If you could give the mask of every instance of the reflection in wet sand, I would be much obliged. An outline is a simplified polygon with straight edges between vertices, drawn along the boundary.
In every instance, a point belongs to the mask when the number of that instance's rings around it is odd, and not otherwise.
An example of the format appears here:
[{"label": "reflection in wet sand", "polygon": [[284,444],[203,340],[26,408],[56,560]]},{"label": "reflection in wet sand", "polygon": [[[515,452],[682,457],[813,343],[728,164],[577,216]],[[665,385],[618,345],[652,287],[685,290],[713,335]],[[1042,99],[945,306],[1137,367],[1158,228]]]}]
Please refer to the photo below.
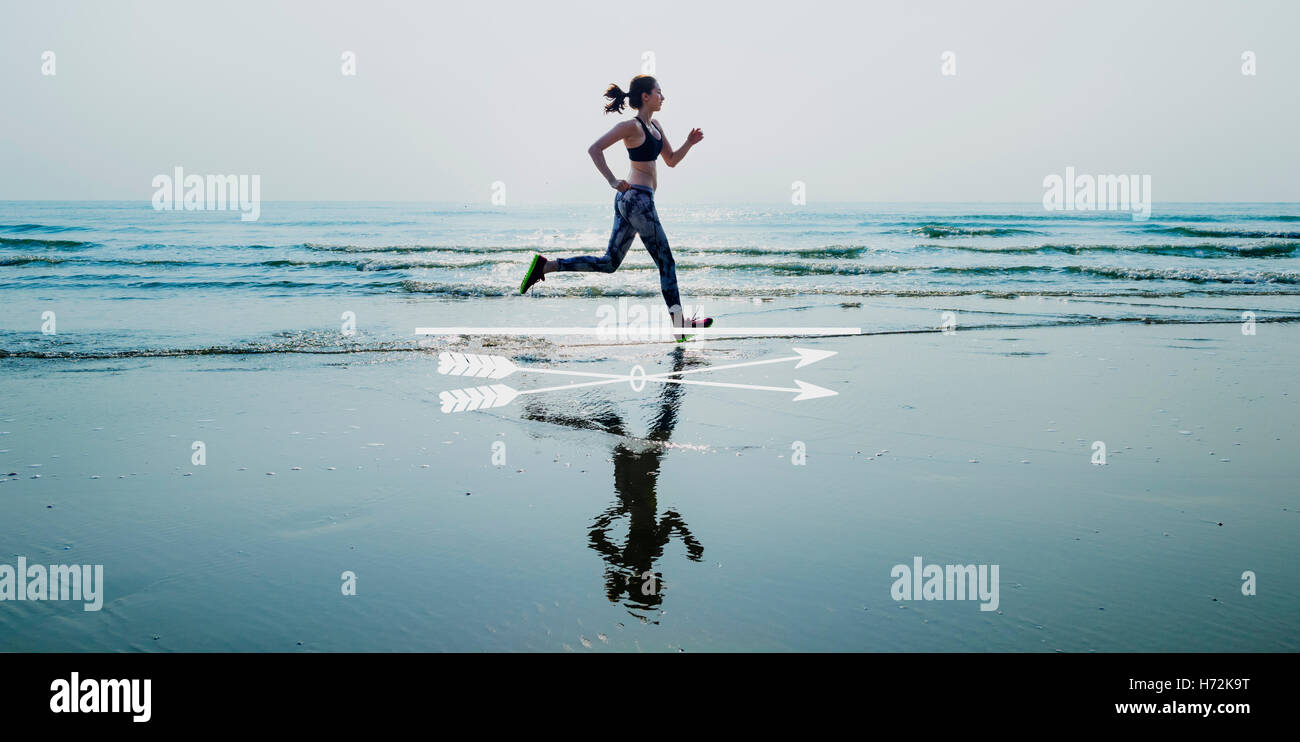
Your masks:
[{"label": "reflection in wet sand", "polygon": [[[526,407],[524,418],[585,429],[599,429],[626,438],[615,445],[612,453],[616,501],[595,518],[589,534],[589,544],[606,562],[604,577],[605,594],[612,603],[622,602],[632,615],[647,621],[647,616],[637,612],[658,609],[662,603],[667,585],[655,566],[674,535],[681,538],[692,561],[701,561],[704,548],[690,531],[683,517],[671,509],[659,516],[657,501],[657,480],[663,455],[678,420],[685,386],[678,384],[662,384],[659,396],[659,406],[644,440],[630,437],[622,418],[613,409],[579,417],[559,415],[536,406]],[[627,538],[621,545],[610,537],[617,520],[627,518]],[[672,371],[683,371],[687,365],[684,349],[676,347],[672,355]]]}]

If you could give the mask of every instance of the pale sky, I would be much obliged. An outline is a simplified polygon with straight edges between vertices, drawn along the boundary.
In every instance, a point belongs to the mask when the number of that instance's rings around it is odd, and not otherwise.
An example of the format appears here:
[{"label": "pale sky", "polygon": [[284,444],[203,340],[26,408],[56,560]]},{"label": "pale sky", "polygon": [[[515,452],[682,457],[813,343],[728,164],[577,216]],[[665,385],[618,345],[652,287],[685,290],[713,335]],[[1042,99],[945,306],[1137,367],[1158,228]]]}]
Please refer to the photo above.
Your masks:
[{"label": "pale sky", "polygon": [[[1043,177],[1072,165],[1081,174],[1151,174],[1154,201],[1300,201],[1300,145],[1294,137],[1300,117],[1300,2],[813,2],[360,2],[4,2],[0,31],[0,199],[150,199],[152,177],[181,165],[189,173],[259,174],[263,200],[488,201],[493,181],[503,181],[511,202],[604,202],[612,192],[584,150],[620,118],[602,113],[602,91],[612,81],[626,88],[648,50],[667,101],[658,117],[676,147],[695,126],[706,135],[675,170],[659,161],[659,195],[680,202],[789,202],[791,181],[803,180],[813,201],[1041,201]],[[616,175],[627,175],[626,150],[618,142],[605,153]],[[356,77],[341,74],[343,51],[356,53]],[[941,54],[954,52],[957,75],[941,76]],[[1255,52],[1257,75],[1242,75],[1244,51]],[[42,75],[42,53],[55,52],[55,76]]]}]

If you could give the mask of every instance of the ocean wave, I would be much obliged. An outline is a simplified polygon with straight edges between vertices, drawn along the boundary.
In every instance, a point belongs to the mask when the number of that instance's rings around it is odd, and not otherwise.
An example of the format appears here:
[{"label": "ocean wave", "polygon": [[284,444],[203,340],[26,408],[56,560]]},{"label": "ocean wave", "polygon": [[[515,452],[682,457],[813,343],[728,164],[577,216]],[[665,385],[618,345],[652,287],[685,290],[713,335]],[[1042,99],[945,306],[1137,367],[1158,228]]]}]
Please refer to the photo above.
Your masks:
[{"label": "ocean wave", "polygon": [[768,264],[734,264],[683,266],[687,270],[706,270],[713,269],[747,271],[789,276],[840,275],[845,276],[908,273],[928,273],[936,275],[969,276],[1005,276],[1036,273],[1049,274],[1060,272],[1104,278],[1131,280],[1175,280],[1197,282],[1243,283],[1300,283],[1300,271],[1235,271],[1180,267],[1162,268],[1114,267],[1108,266],[998,265],[949,266],[888,264],[878,265],[849,265],[786,263]]},{"label": "ocean wave", "polygon": [[225,289],[331,291],[356,291],[397,292],[401,290],[401,282],[367,281],[310,281],[239,279],[221,280],[159,280],[130,274],[77,274],[36,276],[26,279],[0,282],[0,288],[13,289],[28,289],[38,286],[65,289],[169,289],[202,290]]},{"label": "ocean wave", "polygon": [[97,258],[74,258],[32,255],[0,257],[0,266],[13,266],[29,264],[66,264],[84,266],[188,267],[200,269],[217,268],[345,268],[361,271],[378,271],[412,269],[416,268],[453,269],[489,267],[502,264],[518,264],[518,261],[502,260],[479,260],[463,262],[453,262],[417,260],[303,260],[286,258],[251,262],[231,261],[197,261],[170,259]]},{"label": "ocean wave", "polygon": [[[780,287],[697,286],[690,288],[691,296],[744,297],[785,296],[875,296],[916,297],[939,296],[986,296],[992,298],[1014,298],[1020,296],[1062,297],[1066,298],[1113,297],[1171,298],[1191,296],[1300,295],[1300,289],[1273,288],[1245,291],[1238,289],[1183,289],[1161,290],[1133,288],[1121,290],[1109,289],[1091,291],[1061,288],[1054,289],[970,288],[921,289],[844,286]],[[468,298],[518,296],[518,286],[471,285],[410,280],[401,281],[402,292]],[[529,293],[544,297],[661,297],[658,286],[631,287],[627,286],[563,285],[554,287],[534,288]]]},{"label": "ocean wave", "polygon": [[1198,283],[1267,284],[1300,284],[1300,271],[1224,271],[1195,268],[1167,268],[1163,269],[1149,268],[1124,267],[1068,266],[1058,269],[1070,273],[1105,278],[1127,280],[1171,280]]},{"label": "ocean wave", "polygon": [[1300,221],[1300,215],[1271,215],[1247,214],[1199,215],[1176,215],[1170,214],[1161,216],[1164,220],[1182,222],[1225,222],[1248,221],[1268,221],[1287,222]]},{"label": "ocean wave", "polygon": [[[317,251],[353,253],[405,254],[427,252],[441,252],[471,254],[524,253],[554,252],[551,247],[525,246],[443,245],[427,245],[417,244],[384,246],[340,245],[305,243],[304,248]],[[676,246],[672,248],[675,254],[703,254],[765,256],[789,255],[803,257],[849,258],[858,257],[872,248],[867,245],[836,245],[772,248],[758,247],[732,246],[703,247],[699,246]],[[582,254],[603,254],[604,248],[593,248]],[[565,249],[565,253],[582,251]],[[551,257],[561,257],[558,253]]]},{"label": "ocean wave", "polygon": [[[324,219],[320,220],[303,220],[283,222],[276,222],[266,219],[264,223],[274,227],[286,227],[353,226],[373,224],[371,221],[363,219]],[[385,226],[412,226],[421,225],[423,222],[408,220],[384,221]]]},{"label": "ocean wave", "polygon": [[333,260],[319,261],[284,259],[261,261],[255,265],[270,267],[346,267],[361,271],[379,271],[417,269],[421,268],[453,270],[458,269],[490,267],[503,264],[520,264],[517,260],[476,260],[461,262],[453,262],[426,260]]},{"label": "ocean wave", "polygon": [[21,255],[17,256],[0,257],[0,266],[12,266],[30,264],[62,264],[82,266],[127,266],[150,267],[196,267],[201,268],[231,266],[253,266],[258,264],[236,263],[208,263],[183,260],[112,258],[92,258]]},{"label": "ocean wave", "polygon": [[1249,238],[1260,239],[1264,238],[1281,239],[1300,239],[1300,232],[1270,232],[1251,230],[1228,230],[1206,229],[1178,226],[1152,225],[1138,231],[1147,233],[1172,235],[1189,237],[1228,238]]},{"label": "ocean wave", "polygon": [[1200,258],[1269,257],[1290,257],[1300,251],[1300,243],[1268,243],[1253,245],[1222,245],[1210,243],[1193,245],[1158,244],[1144,245],[1094,244],[1048,244],[1033,246],[1003,246],[983,247],[948,243],[950,244],[919,244],[918,248],[946,251],[963,251],[990,254],[1040,254],[1135,253]]},{"label": "ocean wave", "polygon": [[350,260],[323,260],[319,261],[288,259],[273,259],[254,263],[240,264],[220,264],[224,265],[244,265],[248,267],[321,267],[325,268],[334,267],[358,268],[358,261]]},{"label": "ocean wave", "polygon": [[91,360],[208,356],[274,354],[284,354],[288,353],[330,355],[374,352],[431,351],[427,345],[409,341],[370,341],[358,343],[344,343],[339,340],[328,342],[304,342],[291,340],[282,342],[269,341],[230,345],[219,345],[189,348],[148,348],[113,350],[76,349],[58,350],[12,350],[0,349],[0,358]]},{"label": "ocean wave", "polygon": [[875,226],[898,227],[909,227],[924,226],[949,227],[982,226],[985,221],[1040,221],[1054,218],[1052,214],[1046,213],[1042,215],[1006,215],[980,214],[955,215],[937,223],[931,218],[902,219],[891,221],[860,221],[856,226],[865,227]]},{"label": "ocean wave", "polygon": [[[766,256],[793,256],[809,258],[856,258],[873,249],[867,246],[835,245],[812,247],[764,248],[726,247],[704,248],[689,247],[680,249],[680,254],[691,255],[737,255],[761,257]],[[672,248],[676,253],[679,248]]]},{"label": "ocean wave", "polygon": [[[901,273],[934,269],[938,266],[922,266],[887,264],[836,264],[830,263],[814,264],[795,262],[771,263],[767,262],[684,264],[679,262],[677,266],[678,272],[686,272],[716,270],[747,272],[786,276],[839,275],[849,276]],[[633,269],[657,269],[653,264],[626,266]],[[621,266],[620,271],[626,268]]]},{"label": "ocean wave", "polygon": [[197,289],[225,289],[229,288],[258,289],[311,289],[318,290],[399,288],[398,282],[318,282],[281,279],[279,280],[213,280],[191,281],[169,281],[147,280],[127,281],[121,284],[126,288],[161,289],[172,288]]},{"label": "ocean wave", "polygon": [[0,257],[0,266],[15,266],[33,264],[55,264],[65,262],[65,258],[49,256],[22,255],[18,256],[12,256]]},{"label": "ocean wave", "polygon": [[481,246],[459,245],[434,245],[418,244],[375,246],[340,244],[303,243],[302,247],[310,250],[349,253],[390,253],[397,254],[429,252],[481,253],[538,252],[540,248],[532,246]]},{"label": "ocean wave", "polygon": [[0,237],[0,247],[17,247],[58,249],[71,250],[88,248],[98,244],[93,242],[69,240],[50,240],[34,238],[14,238]]},{"label": "ocean wave", "polygon": [[25,223],[21,224],[8,224],[0,225],[0,231],[20,233],[32,232],[55,233],[74,231],[88,231],[88,227],[76,226],[67,226],[49,225],[30,223]]},{"label": "ocean wave", "polygon": [[139,250],[164,250],[168,249],[181,250],[263,250],[299,248],[299,244],[288,245],[250,244],[219,244],[215,245],[203,244],[146,243],[140,243],[133,247]]},{"label": "ocean wave", "polygon": [[409,261],[374,260],[370,261],[362,261],[355,266],[358,271],[381,271],[415,269],[435,269],[452,270],[472,268],[489,267],[509,263],[514,265],[517,261],[485,260],[480,260],[464,262],[418,261]]},{"label": "ocean wave", "polygon": [[1043,232],[1028,229],[1005,227],[985,227],[971,228],[940,224],[928,224],[906,230],[907,233],[919,234],[931,239],[935,239],[951,237],[962,237],[985,236],[995,237],[1021,235],[1039,235]]}]

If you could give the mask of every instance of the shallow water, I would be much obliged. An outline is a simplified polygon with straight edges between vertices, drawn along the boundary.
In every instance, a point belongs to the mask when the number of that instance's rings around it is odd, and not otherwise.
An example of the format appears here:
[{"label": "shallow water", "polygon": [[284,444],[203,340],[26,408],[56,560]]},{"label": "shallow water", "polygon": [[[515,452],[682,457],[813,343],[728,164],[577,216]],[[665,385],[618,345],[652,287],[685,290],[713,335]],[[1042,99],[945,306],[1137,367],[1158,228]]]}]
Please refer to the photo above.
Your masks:
[{"label": "shallow water", "polygon": [[[438,298],[515,297],[514,312],[531,312],[539,299],[571,297],[659,299],[657,273],[638,241],[616,274],[554,274],[520,301],[516,289],[535,250],[552,257],[604,251],[612,217],[610,205],[487,207],[467,204],[267,203],[256,222],[241,222],[237,212],[158,212],[140,202],[1,202],[0,207],[0,288],[10,309],[0,321],[0,351],[11,354],[96,354],[222,347],[286,349],[386,349],[410,344],[410,326],[392,325],[393,318]],[[679,284],[687,304],[781,296],[828,300],[901,299],[939,311],[984,306],[979,298],[1051,298],[1058,302],[1027,306],[1042,319],[1078,321],[1081,308],[1058,300],[1095,299],[1082,312],[1114,319],[1207,320],[1246,310],[1287,316],[1300,314],[1300,212],[1294,204],[1179,204],[1160,208],[1146,221],[1134,221],[1128,212],[1047,212],[1039,205],[994,204],[681,206],[661,197],[658,207],[678,263]],[[365,308],[364,336],[337,344],[340,307]],[[54,342],[37,332],[46,310],[77,331]],[[916,329],[885,322],[872,330]],[[984,315],[981,325],[1004,321]]]}]

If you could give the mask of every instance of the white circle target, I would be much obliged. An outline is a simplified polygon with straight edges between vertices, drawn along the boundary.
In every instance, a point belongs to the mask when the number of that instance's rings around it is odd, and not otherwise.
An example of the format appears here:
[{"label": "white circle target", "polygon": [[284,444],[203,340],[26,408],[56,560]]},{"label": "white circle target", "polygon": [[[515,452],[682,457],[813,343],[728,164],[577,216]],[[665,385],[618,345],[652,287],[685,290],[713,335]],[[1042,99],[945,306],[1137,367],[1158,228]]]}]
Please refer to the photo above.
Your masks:
[{"label": "white circle target", "polygon": [[646,382],[646,373],[641,365],[635,365],[631,370],[629,374],[629,382],[633,391],[639,392],[644,389]]}]

